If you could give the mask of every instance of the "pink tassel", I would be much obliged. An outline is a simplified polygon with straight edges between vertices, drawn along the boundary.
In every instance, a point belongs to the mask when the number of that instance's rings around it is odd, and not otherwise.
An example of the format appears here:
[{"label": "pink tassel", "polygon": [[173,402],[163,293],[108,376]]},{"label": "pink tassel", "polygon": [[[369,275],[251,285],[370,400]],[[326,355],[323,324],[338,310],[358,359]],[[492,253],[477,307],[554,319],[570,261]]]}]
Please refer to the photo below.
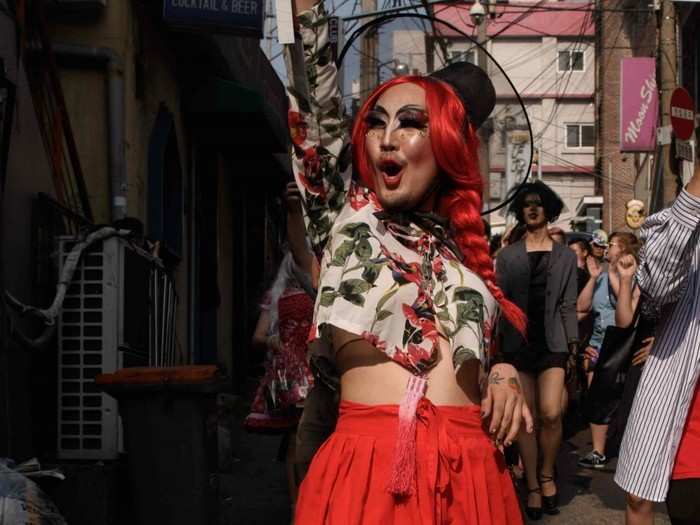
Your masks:
[{"label": "pink tassel", "polygon": [[416,464],[416,428],[417,422],[416,415],[417,405],[424,395],[427,383],[424,377],[411,376],[407,384],[407,388],[399,409],[399,416],[398,433],[395,448],[391,476],[387,488],[389,492],[398,497],[404,497],[411,494],[415,476]]}]

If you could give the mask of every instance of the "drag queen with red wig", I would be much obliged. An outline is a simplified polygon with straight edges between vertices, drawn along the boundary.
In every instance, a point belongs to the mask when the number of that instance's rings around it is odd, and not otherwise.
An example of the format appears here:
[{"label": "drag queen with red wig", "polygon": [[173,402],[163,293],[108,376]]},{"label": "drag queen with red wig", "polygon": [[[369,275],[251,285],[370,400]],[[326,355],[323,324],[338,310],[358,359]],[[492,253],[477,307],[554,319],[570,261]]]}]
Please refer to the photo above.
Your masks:
[{"label": "drag queen with red wig", "polygon": [[[361,107],[352,132],[351,148],[328,37],[325,9],[313,0],[296,0],[298,41],[286,48],[290,101],[289,121],[293,144],[293,167],[304,205],[309,239],[320,261],[320,275],[310,339],[312,365],[318,378],[341,393],[337,427],[315,456],[300,490],[295,520],[298,525],[327,524],[520,524],[522,519],[512,484],[497,445],[513,441],[522,423],[531,432],[532,420],[522,395],[516,370],[509,364],[491,364],[493,331],[501,314],[523,332],[525,316],[498,290],[480,216],[482,201],[476,128],[491,112],[495,99],[494,88],[483,70],[467,64],[453,65],[429,77],[401,76],[379,86]],[[352,180],[353,162],[360,180]]]}]

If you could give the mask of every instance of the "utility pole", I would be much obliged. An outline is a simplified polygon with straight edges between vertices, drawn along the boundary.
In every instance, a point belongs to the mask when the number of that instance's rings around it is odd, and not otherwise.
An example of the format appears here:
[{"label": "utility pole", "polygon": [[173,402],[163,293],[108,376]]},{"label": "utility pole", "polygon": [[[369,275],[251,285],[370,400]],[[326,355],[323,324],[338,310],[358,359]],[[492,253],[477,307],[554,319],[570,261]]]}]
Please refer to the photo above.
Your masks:
[{"label": "utility pole", "polygon": [[[483,201],[485,210],[490,207],[490,159],[489,142],[493,126],[491,119],[488,119],[480,129],[478,134],[480,142],[479,161],[479,167],[482,175],[483,187]],[[487,16],[475,16],[473,12],[471,15],[472,21],[477,25],[477,41],[479,45],[477,48],[477,65],[486,72],[488,73],[487,55],[484,47],[487,40]]]},{"label": "utility pole", "polygon": [[[661,116],[661,126],[667,126],[671,125],[670,110],[671,95],[677,84],[676,15],[674,4],[672,0],[661,0],[661,6],[659,38],[657,58],[660,80],[661,98],[660,102]],[[661,147],[662,152],[660,161],[664,163],[662,181],[656,181],[662,184],[663,203],[666,207],[676,198],[679,188],[677,175],[672,172],[671,166],[674,161],[671,154],[671,145],[667,144]]]},{"label": "utility pole", "polygon": [[[378,45],[378,28],[374,26],[365,31],[362,37],[361,47],[360,68],[360,104],[362,104],[369,94],[378,85],[378,69],[376,66],[379,62],[377,54]],[[377,0],[362,0],[361,6],[364,13],[373,12],[377,10]]]}]

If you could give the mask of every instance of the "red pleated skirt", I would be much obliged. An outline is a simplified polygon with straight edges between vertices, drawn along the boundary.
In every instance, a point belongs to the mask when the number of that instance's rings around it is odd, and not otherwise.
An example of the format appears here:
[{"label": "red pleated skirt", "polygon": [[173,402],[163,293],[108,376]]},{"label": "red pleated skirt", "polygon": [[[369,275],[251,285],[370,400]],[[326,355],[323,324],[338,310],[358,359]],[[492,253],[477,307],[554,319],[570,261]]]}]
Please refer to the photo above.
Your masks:
[{"label": "red pleated skirt", "polygon": [[479,407],[436,406],[424,398],[419,403],[417,411],[416,452],[416,467],[413,488],[409,496],[399,498],[388,492],[387,486],[391,472],[398,425],[398,405],[366,405],[345,401],[341,402],[337,429],[318,451],[300,488],[294,525],[443,525],[507,525],[523,523],[520,509],[513,485],[502,455],[495,447],[482,427]]}]

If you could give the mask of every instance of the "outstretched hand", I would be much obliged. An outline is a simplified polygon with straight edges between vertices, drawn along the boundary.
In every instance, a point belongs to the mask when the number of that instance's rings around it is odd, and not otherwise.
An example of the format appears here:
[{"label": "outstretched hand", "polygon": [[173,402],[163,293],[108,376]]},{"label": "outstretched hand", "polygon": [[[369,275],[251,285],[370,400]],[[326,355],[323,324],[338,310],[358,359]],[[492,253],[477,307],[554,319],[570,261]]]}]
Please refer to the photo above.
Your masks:
[{"label": "outstretched hand", "polygon": [[493,366],[487,378],[481,404],[482,418],[489,419],[489,432],[497,445],[504,444],[508,447],[516,437],[523,423],[527,432],[531,433],[534,427],[531,413],[525,401],[516,368],[509,364],[501,363]]},{"label": "outstretched hand", "polygon": [[596,278],[602,273],[602,268],[598,260],[594,257],[590,255],[586,257],[586,266],[589,273],[592,278]]}]

